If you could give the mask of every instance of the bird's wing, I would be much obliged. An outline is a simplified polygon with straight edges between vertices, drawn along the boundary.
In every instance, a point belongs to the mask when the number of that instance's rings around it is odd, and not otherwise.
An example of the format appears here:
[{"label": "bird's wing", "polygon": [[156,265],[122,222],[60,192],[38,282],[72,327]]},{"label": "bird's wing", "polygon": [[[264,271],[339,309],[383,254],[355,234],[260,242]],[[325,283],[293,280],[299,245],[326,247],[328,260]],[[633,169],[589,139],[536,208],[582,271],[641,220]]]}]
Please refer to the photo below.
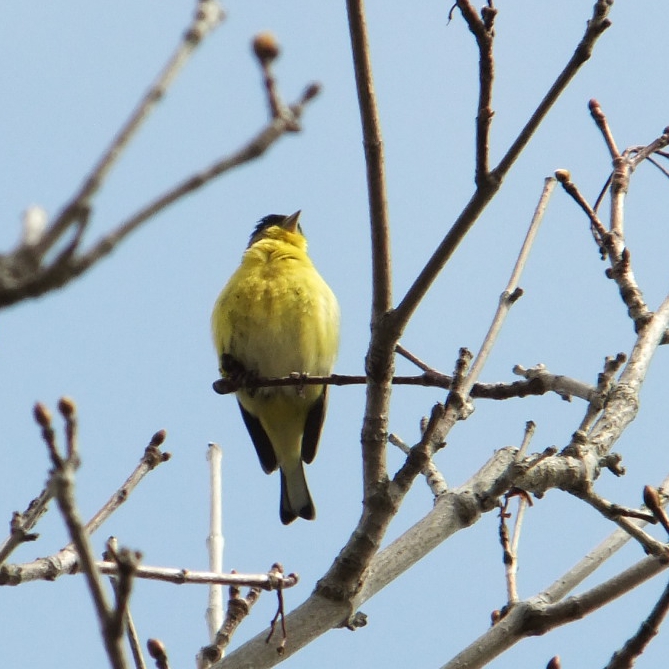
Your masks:
[{"label": "bird's wing", "polygon": [[261,465],[265,473],[269,474],[277,469],[278,465],[277,459],[272,444],[259,419],[248,412],[238,401],[242,416],[255,448]]},{"label": "bird's wing", "polygon": [[318,443],[327,407],[328,390],[328,386],[324,386],[322,393],[310,408],[306,419],[302,441],[301,457],[304,462],[311,463],[315,457]]}]

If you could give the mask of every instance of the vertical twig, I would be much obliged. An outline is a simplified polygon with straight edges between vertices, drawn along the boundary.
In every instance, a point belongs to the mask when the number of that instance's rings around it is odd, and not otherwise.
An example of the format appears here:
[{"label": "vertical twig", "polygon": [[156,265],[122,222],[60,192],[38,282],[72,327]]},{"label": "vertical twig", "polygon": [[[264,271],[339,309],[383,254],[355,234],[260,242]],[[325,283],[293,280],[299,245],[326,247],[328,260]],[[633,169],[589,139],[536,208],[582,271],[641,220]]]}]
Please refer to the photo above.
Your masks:
[{"label": "vertical twig", "polygon": [[[513,489],[505,496],[505,502],[500,514],[501,520],[500,534],[504,549],[504,560],[506,575],[508,606],[511,606],[519,601],[517,585],[518,557],[518,548],[525,511],[528,505],[532,504],[530,497],[524,490]],[[507,511],[511,496],[517,496],[519,500],[512,537],[509,541],[505,520],[509,515]],[[536,426],[533,421],[527,421],[524,434],[523,440],[516,456],[518,461],[525,457]]]},{"label": "vertical twig", "polygon": [[389,225],[387,204],[383,142],[373,80],[366,23],[363,0],[347,0],[348,18],[359,106],[362,126],[366,168],[372,240],[373,299],[372,312],[372,320],[373,324],[391,308],[391,263]]},{"label": "vertical twig", "polygon": [[41,427],[43,436],[50,454],[53,466],[49,482],[78,556],[78,562],[87,582],[98,618],[103,639],[110,662],[114,669],[127,669],[122,647],[120,635],[115,634],[111,624],[113,612],[107,601],[100,573],[96,564],[89,535],[77,509],[74,493],[74,473],[79,463],[79,458],[76,437],[76,408],[73,401],[63,397],[59,402],[59,410],[66,422],[67,443],[66,448],[67,458],[63,457],[57,447],[50,414],[43,405],[37,404],[34,411],[35,419]]},{"label": "vertical twig", "polygon": [[[359,107],[362,126],[370,215],[372,253],[372,305],[371,324],[372,334],[365,364],[368,380],[366,404],[362,433],[363,463],[363,498],[366,505],[387,484],[386,443],[388,409],[391,395],[394,364],[393,351],[397,340],[384,324],[392,302],[390,241],[383,145],[373,80],[363,0],[347,0],[347,10]],[[376,548],[369,546],[369,558]],[[381,536],[384,530],[379,527]]]},{"label": "vertical twig", "polygon": [[490,174],[489,165],[489,143],[491,123],[494,112],[492,108],[492,90],[494,78],[494,61],[493,52],[494,30],[494,21],[497,11],[493,6],[492,0],[488,0],[488,4],[482,8],[480,18],[470,3],[464,0],[456,3],[475,38],[479,49],[479,97],[476,124],[476,156],[475,181],[478,187],[484,186]]},{"label": "vertical twig", "polygon": [[103,556],[103,560],[113,562],[117,568],[118,576],[110,576],[110,580],[116,599],[116,609],[109,624],[110,631],[116,626],[120,631],[124,626],[136,669],[147,669],[141,650],[141,645],[138,633],[129,606],[129,597],[133,577],[137,570],[139,557],[138,553],[133,554],[123,548],[119,554],[116,537],[110,537],[107,541],[107,548]]},{"label": "vertical twig", "polygon": [[[221,472],[222,450],[218,444],[210,442],[208,446],[207,457],[209,465],[210,499],[210,521],[209,534],[207,538],[207,545],[209,556],[209,571],[217,573],[223,573],[223,560],[224,538],[222,532],[222,481]],[[209,587],[209,600],[206,615],[210,641],[213,643],[222,624],[223,620],[222,585],[212,583]]]}]

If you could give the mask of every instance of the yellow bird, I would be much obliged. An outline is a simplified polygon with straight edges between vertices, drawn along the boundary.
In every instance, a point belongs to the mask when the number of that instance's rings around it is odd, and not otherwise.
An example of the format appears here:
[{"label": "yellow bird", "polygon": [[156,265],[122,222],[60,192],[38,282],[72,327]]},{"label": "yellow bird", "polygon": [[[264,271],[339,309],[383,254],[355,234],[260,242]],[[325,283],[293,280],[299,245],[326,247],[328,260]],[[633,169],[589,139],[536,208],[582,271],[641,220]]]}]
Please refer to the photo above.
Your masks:
[{"label": "yellow bird", "polygon": [[[337,354],[339,335],[339,307],[334,294],[316,270],[307,253],[307,243],[299,224],[300,211],[289,216],[271,215],[262,218],[253,232],[240,265],[218,297],[211,318],[212,329],[221,375],[227,377],[246,374],[264,377],[283,377],[296,373],[318,376],[330,374]],[[237,397],[243,418],[264,471],[269,474],[279,468],[281,477],[280,519],[286,525],[298,517],[314,519],[315,510],[304,475],[303,462],[311,463],[314,459],[327,405],[327,385],[306,385],[237,390]]]}]

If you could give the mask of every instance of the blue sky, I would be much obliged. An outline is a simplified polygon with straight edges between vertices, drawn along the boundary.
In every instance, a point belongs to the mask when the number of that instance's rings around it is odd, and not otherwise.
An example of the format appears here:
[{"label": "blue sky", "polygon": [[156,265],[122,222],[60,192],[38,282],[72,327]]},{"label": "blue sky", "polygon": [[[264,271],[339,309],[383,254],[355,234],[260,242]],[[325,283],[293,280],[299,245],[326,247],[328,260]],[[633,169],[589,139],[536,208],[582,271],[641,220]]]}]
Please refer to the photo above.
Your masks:
[{"label": "blue sky", "polygon": [[[233,400],[210,390],[217,372],[208,319],[215,297],[237,264],[254,223],[265,214],[302,210],[311,256],[342,304],[342,342],[336,372],[361,374],[369,333],[370,261],[365,173],[344,3],[226,3],[227,21],[204,43],[116,167],[94,205],[90,242],[172,184],[243,144],[267,119],[259,71],[248,46],[255,32],[271,28],[283,46],[276,72],[284,99],[292,101],[311,80],[323,83],[323,94],[307,108],[302,133],[285,137],[262,159],[235,171],[164,211],[81,279],[56,293],[10,308],[0,316],[0,519],[27,505],[45,482],[49,462],[32,419],[32,404],[71,395],[79,407],[82,461],[77,487],[82,513],[89,517],[127,477],[154,431],[165,427],[173,460],[152,473],[93,540],[99,551],[109,535],[144,553],[145,564],[206,569],[208,441],[222,443],[226,570],[264,572],[277,560],[301,576],[301,584],[285,596],[291,608],[305,599],[355,527],[361,507],[360,427],[365,398],[360,387],[333,388],[319,455],[307,474],[318,511],[317,521],[283,527],[278,520],[278,478],[263,475]],[[0,133],[1,249],[13,248],[19,238],[21,211],[36,203],[53,216],[72,194],[168,56],[188,20],[192,2],[120,1],[103,5],[73,0],[39,7],[15,2],[0,9]],[[669,55],[659,2],[615,3],[611,28],[510,174],[500,193],[429,292],[402,339],[406,347],[444,373],[451,371],[459,346],[479,346],[512,267],[544,181],[557,168],[568,168],[584,193],[593,200],[609,174],[609,158],[586,107],[592,96],[600,100],[620,146],[649,143],[669,122],[669,96],[661,73]],[[386,150],[395,300],[399,300],[472,193],[477,54],[472,37],[459,16],[448,24],[448,5],[431,1],[414,7],[368,2],[372,56]],[[504,604],[505,588],[495,515],[491,513],[471,529],[452,538],[364,607],[370,625],[354,634],[335,629],[286,662],[289,667],[391,666],[439,666],[487,628],[489,612]],[[607,280],[585,218],[557,188],[521,283],[526,295],[515,305],[481,380],[510,381],[512,365],[545,363],[551,371],[594,382],[606,355],[629,350],[635,338],[614,284]],[[492,161],[497,161],[573,51],[593,7],[591,1],[566,3],[499,2]],[[0,649],[6,666],[43,661],[45,649],[59,666],[105,666],[92,607],[81,578],[64,577],[55,583],[36,583],[0,592]],[[583,405],[548,397],[478,405],[473,417],[456,427],[436,461],[452,486],[467,480],[496,448],[520,442],[526,419],[538,423],[531,450],[567,444],[582,415]],[[593,511],[563,493],[551,492],[529,511],[520,550],[520,594],[527,597],[547,585],[613,529]],[[602,665],[643,620],[663,586],[661,578],[579,624],[520,644],[490,667],[540,666],[559,653],[566,667]],[[642,485],[659,482],[668,473],[665,409],[666,352],[660,349],[642,395],[642,412],[616,448],[629,471],[622,480],[604,474],[597,485],[603,495],[622,504],[640,504]],[[206,589],[138,582],[132,608],[142,637],[161,637],[175,666],[186,666],[206,639]],[[634,177],[628,200],[627,233],[636,275],[652,309],[666,295],[667,180],[648,164]],[[444,394],[435,389],[397,388],[389,428],[411,444],[417,439],[419,421]],[[18,562],[53,553],[68,541],[54,508],[39,524],[40,542],[21,547],[12,557]],[[429,489],[418,479],[387,536],[393,540],[431,509]],[[235,646],[264,628],[274,611],[275,598],[264,595],[235,638]],[[643,556],[634,544],[602,570],[601,580]],[[657,666],[667,642],[665,631],[638,666]],[[390,447],[390,471],[402,461]]]}]

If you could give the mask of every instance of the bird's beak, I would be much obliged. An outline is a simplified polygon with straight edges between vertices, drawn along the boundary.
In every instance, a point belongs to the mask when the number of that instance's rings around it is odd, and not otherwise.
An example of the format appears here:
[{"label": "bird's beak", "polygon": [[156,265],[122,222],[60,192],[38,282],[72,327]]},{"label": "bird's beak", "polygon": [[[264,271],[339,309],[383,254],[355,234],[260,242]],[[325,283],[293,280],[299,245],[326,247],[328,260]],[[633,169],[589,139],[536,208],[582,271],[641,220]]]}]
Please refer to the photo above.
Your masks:
[{"label": "bird's beak", "polygon": [[298,210],[298,211],[289,216],[286,217],[281,224],[282,228],[290,232],[294,233],[298,231],[299,218],[302,210]]}]

